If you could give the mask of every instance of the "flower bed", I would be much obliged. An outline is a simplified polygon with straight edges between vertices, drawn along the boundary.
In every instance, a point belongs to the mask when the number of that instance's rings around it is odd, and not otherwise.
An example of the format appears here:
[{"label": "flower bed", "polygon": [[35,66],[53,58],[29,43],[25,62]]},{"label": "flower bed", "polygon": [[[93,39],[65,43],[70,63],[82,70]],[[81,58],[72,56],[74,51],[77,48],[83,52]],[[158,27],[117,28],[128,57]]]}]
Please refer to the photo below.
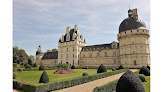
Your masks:
[{"label": "flower bed", "polygon": [[60,71],[55,71],[54,74],[65,74],[76,73],[75,71],[62,71],[64,72]]}]

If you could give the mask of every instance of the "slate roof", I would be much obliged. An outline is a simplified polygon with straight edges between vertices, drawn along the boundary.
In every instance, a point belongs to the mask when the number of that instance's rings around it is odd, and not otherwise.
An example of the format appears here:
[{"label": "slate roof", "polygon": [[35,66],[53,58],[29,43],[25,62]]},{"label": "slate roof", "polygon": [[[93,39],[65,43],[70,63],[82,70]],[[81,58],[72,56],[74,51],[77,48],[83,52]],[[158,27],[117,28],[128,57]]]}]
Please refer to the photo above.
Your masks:
[{"label": "slate roof", "polygon": [[132,17],[128,17],[130,18],[125,18],[127,19],[123,20],[119,27],[119,33],[122,32],[127,31],[125,30],[139,29],[146,29],[146,26],[144,22],[139,19],[136,19]]},{"label": "slate roof", "polygon": [[58,59],[58,51],[54,51],[52,52],[46,52],[42,58],[42,60],[47,59]]},{"label": "slate roof", "polygon": [[[103,49],[112,49],[111,44],[112,43],[107,43],[109,44],[100,44],[96,45],[86,46],[82,47],[82,51],[89,50],[95,50],[100,49],[98,50]],[[118,49],[119,47],[119,42],[118,44]]]}]

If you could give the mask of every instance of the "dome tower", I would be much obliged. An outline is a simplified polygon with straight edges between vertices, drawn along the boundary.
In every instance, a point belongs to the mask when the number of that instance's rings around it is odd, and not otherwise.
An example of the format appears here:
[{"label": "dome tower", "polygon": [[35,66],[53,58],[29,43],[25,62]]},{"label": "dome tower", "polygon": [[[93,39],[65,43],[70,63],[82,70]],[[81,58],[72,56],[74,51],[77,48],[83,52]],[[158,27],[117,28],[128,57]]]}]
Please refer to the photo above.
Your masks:
[{"label": "dome tower", "polygon": [[120,25],[119,28],[119,32],[117,36],[118,36],[119,45],[120,53],[120,59],[121,65],[125,66],[123,67],[136,68],[141,68],[139,67],[150,65],[150,58],[149,45],[148,41],[149,35],[149,31],[146,27],[145,23],[141,20],[138,17],[137,13],[137,9],[132,9],[134,10],[129,9],[128,12],[128,18],[124,19]]}]

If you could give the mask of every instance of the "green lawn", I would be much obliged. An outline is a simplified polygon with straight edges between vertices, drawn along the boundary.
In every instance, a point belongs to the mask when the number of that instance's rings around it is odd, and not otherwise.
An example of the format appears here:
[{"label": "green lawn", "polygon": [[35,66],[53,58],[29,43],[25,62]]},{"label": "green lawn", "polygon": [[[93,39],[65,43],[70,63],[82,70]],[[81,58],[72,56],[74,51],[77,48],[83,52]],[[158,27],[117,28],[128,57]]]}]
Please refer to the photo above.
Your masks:
[{"label": "green lawn", "polygon": [[143,82],[144,88],[145,88],[145,92],[150,92],[150,76],[146,76],[146,78],[147,82]]},{"label": "green lawn", "polygon": [[[90,75],[93,75],[97,73],[97,69],[75,69],[73,70],[77,72],[76,73],[68,74],[54,74],[54,71],[56,70],[46,70],[47,73],[49,77],[49,83],[61,81],[75,79],[73,78],[81,77],[82,75],[82,73],[86,72]],[[15,81],[22,82],[26,84],[41,85],[43,84],[39,84],[39,80],[43,71],[25,71],[21,72],[17,72],[17,78],[13,80]],[[111,70],[107,70],[107,72],[112,72]]]}]

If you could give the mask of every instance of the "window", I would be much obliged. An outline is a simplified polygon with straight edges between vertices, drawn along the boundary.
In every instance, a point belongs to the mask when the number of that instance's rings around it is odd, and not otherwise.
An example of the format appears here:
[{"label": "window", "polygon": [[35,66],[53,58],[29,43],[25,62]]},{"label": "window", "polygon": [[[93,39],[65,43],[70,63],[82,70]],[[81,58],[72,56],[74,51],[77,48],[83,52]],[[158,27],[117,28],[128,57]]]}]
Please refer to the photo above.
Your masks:
[{"label": "window", "polygon": [[79,64],[79,59],[78,61],[78,66]]},{"label": "window", "polygon": [[85,54],[83,54],[83,58],[85,58]]},{"label": "window", "polygon": [[136,67],[136,60],[134,60],[134,64]]},{"label": "window", "polygon": [[105,52],[105,58],[107,56],[107,52]]},{"label": "window", "polygon": [[74,55],[73,53],[73,57],[74,59]]},{"label": "window", "polygon": [[114,64],[116,64],[116,60],[114,60]]},{"label": "window", "polygon": [[116,56],[116,51],[114,51],[113,54],[113,56]]},{"label": "window", "polygon": [[99,53],[97,53],[97,57],[99,57]]},{"label": "window", "polygon": [[92,57],[92,53],[90,53],[90,57]]},{"label": "window", "polygon": [[67,57],[68,59],[68,55],[67,53]]},{"label": "window", "polygon": [[133,51],[133,54],[135,54],[135,51]]},{"label": "window", "polygon": [[61,63],[62,65],[62,61],[61,59]]},{"label": "window", "polygon": [[134,44],[134,42],[131,43]]},{"label": "window", "polygon": [[73,50],[74,52],[74,48],[73,46]]},{"label": "window", "polygon": [[67,47],[67,51],[68,53],[68,49]]},{"label": "window", "polygon": [[115,49],[115,45],[113,45],[114,50]]},{"label": "window", "polygon": [[73,61],[73,66],[74,64],[74,59]]}]

